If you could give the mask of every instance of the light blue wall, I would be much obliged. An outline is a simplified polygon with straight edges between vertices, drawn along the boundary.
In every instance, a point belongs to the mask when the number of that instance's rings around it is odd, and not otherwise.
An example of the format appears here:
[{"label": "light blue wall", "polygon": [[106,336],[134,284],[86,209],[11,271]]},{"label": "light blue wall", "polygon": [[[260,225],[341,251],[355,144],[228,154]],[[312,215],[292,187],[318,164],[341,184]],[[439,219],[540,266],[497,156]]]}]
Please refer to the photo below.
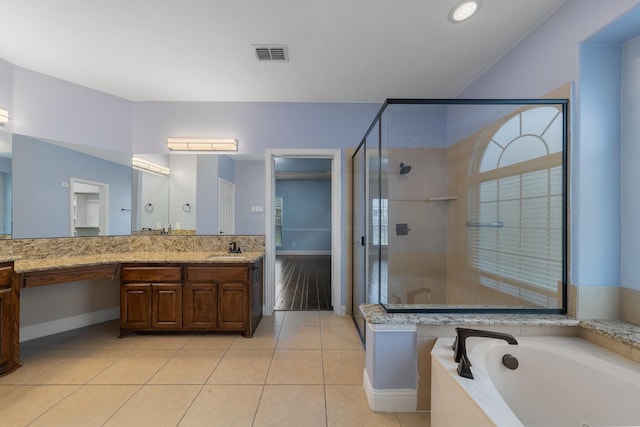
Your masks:
[{"label": "light blue wall", "polygon": [[198,234],[207,235],[214,235],[218,234],[218,211],[217,207],[218,197],[218,181],[219,167],[218,156],[199,155],[197,158],[197,169],[196,192],[197,208],[195,212],[196,217],[195,228]]},{"label": "light blue wall", "polygon": [[572,200],[574,208],[572,226],[573,267],[572,282],[582,285],[616,286],[620,284],[620,153],[620,129],[621,45],[583,45],[580,51],[580,119],[573,145]]},{"label": "light blue wall", "polygon": [[[236,161],[235,166],[236,200],[235,206],[236,230],[236,234],[257,235],[261,235],[265,234],[265,213],[264,209],[265,203],[265,165],[264,161]],[[263,211],[255,211],[251,209],[261,207]]]},{"label": "light blue wall", "polygon": [[136,102],[133,106],[133,143],[132,152],[145,153],[166,153],[166,138],[173,136],[209,136],[232,137],[238,139],[238,154],[263,154],[268,148],[348,148],[356,146],[362,137],[380,106],[379,104],[293,103],[281,103],[187,102]]},{"label": "light blue wall", "polygon": [[[568,0],[565,4],[459,95],[464,98],[534,98],[550,92],[571,81],[576,85],[570,105],[572,149],[570,185],[571,201],[570,213],[571,239],[570,282],[577,285],[607,285],[616,286],[620,283],[619,136],[611,127],[619,126],[619,107],[610,93],[620,87],[620,46],[584,46],[584,42],[634,7],[633,14],[637,11],[640,1],[635,0],[608,2],[596,0]],[[636,19],[636,26],[624,25],[629,28],[638,28]]]},{"label": "light blue wall", "polygon": [[[70,202],[69,187],[64,187],[62,183],[69,183],[70,176],[109,184],[109,235],[129,235],[131,231],[131,171],[130,167],[111,162],[20,135],[13,135],[13,210],[21,213],[13,218],[13,238],[51,237],[70,236]],[[39,197],[33,197],[35,188]]]},{"label": "light blue wall", "polygon": [[[637,217],[640,210],[640,194],[638,190],[640,186],[640,135],[640,36],[631,41],[625,44],[623,52],[622,115],[622,144],[621,155],[622,163],[621,167],[622,181],[621,195],[622,203],[622,227],[621,231],[622,241],[621,282],[623,287],[640,290],[640,264],[637,257],[640,253],[640,222]],[[640,22],[640,18],[634,22]]]},{"label": "light blue wall", "polygon": [[131,127],[132,119],[131,102],[126,100],[18,67],[13,67],[12,105],[10,109],[11,124],[13,132],[24,135],[103,148],[131,153]]},{"label": "light blue wall", "polygon": [[0,157],[0,197],[2,200],[0,203],[0,234],[11,234],[11,209],[12,187],[11,160],[10,158]]},{"label": "light blue wall", "polygon": [[230,156],[226,156],[222,155],[223,156],[216,156],[218,159],[218,177],[230,182],[234,183],[235,169],[235,162]]},{"label": "light blue wall", "polygon": [[283,197],[283,245],[276,250],[280,251],[331,251],[331,180],[277,180],[276,185],[276,197]]}]

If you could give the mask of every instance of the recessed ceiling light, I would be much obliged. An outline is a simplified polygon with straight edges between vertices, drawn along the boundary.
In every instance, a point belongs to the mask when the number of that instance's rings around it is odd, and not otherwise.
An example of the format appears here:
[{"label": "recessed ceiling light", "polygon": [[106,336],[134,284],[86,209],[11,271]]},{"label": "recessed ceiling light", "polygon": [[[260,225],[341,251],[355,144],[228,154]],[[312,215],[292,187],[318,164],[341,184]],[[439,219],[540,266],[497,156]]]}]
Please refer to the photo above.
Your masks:
[{"label": "recessed ceiling light", "polygon": [[464,0],[452,8],[449,14],[449,20],[453,23],[459,23],[467,20],[473,16],[477,12],[480,7],[480,0]]}]

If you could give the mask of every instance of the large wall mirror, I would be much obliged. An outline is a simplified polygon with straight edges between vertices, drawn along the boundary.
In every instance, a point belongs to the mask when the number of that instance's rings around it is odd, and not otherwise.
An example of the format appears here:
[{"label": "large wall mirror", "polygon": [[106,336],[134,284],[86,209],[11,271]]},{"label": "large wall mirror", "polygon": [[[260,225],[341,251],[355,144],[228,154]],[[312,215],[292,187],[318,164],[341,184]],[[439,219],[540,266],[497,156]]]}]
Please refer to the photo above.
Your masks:
[{"label": "large wall mirror", "polygon": [[11,150],[12,218],[11,237],[16,238],[60,237],[113,235],[129,235],[131,231],[131,194],[132,190],[131,155],[127,153],[41,139],[16,134],[11,137]]},{"label": "large wall mirror", "polygon": [[172,234],[264,234],[264,215],[260,207],[264,205],[264,156],[208,154],[194,154],[132,155],[134,157],[167,169],[165,174],[133,166],[131,153],[115,151],[21,135],[0,131],[0,238],[36,238],[128,235],[142,232],[159,233],[170,226]]},{"label": "large wall mirror", "polygon": [[240,157],[216,154],[191,154],[174,153],[167,155],[133,154],[132,232],[157,234],[170,232],[174,234],[235,234],[234,220],[235,216],[235,166]]},{"label": "large wall mirror", "polygon": [[0,130],[0,239],[6,239],[11,237],[12,207],[11,209],[12,187],[12,153],[11,134]]}]

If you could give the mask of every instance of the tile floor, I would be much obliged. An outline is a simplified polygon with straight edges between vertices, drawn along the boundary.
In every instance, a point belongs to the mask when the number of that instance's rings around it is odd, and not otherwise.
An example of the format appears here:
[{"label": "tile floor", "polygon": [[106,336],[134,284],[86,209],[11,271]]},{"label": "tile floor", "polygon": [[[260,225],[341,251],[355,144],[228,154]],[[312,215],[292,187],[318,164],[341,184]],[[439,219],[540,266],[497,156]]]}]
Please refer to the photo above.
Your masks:
[{"label": "tile floor", "polygon": [[263,318],[253,338],[249,339],[234,335],[136,335],[118,339],[118,322],[109,322],[28,342],[21,344],[21,359],[23,366],[13,373],[0,378],[0,425],[5,426],[322,426],[373,426],[424,427],[430,424],[428,413],[375,413],[369,410],[362,385],[365,355],[351,319],[316,311],[312,312],[276,312],[273,316]]}]

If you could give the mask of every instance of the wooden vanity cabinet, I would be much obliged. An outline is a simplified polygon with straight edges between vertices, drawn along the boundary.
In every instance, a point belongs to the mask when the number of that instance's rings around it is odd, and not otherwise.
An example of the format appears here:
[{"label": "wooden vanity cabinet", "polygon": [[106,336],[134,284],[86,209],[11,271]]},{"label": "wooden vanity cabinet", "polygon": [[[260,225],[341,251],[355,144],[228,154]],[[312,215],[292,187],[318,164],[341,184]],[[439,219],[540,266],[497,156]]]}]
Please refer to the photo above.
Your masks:
[{"label": "wooden vanity cabinet", "polygon": [[121,333],[133,330],[160,330],[165,329],[174,330],[182,328],[182,266],[154,266],[150,265],[140,266],[131,266],[127,265],[121,267],[120,320]]},{"label": "wooden vanity cabinet", "polygon": [[245,337],[251,337],[262,316],[262,259],[252,264],[246,263],[223,263],[172,265],[123,265],[121,269],[121,335],[128,332],[168,330],[175,331],[241,332]]},{"label": "wooden vanity cabinet", "polygon": [[0,263],[0,375],[4,375],[13,371],[19,367],[19,355],[18,318],[19,312],[17,292],[17,280],[14,276],[13,271],[13,262]]},{"label": "wooden vanity cabinet", "polygon": [[219,264],[189,265],[185,267],[184,300],[184,323],[186,328],[241,332],[246,337],[250,337],[259,323],[262,313],[262,259],[252,264]]}]

